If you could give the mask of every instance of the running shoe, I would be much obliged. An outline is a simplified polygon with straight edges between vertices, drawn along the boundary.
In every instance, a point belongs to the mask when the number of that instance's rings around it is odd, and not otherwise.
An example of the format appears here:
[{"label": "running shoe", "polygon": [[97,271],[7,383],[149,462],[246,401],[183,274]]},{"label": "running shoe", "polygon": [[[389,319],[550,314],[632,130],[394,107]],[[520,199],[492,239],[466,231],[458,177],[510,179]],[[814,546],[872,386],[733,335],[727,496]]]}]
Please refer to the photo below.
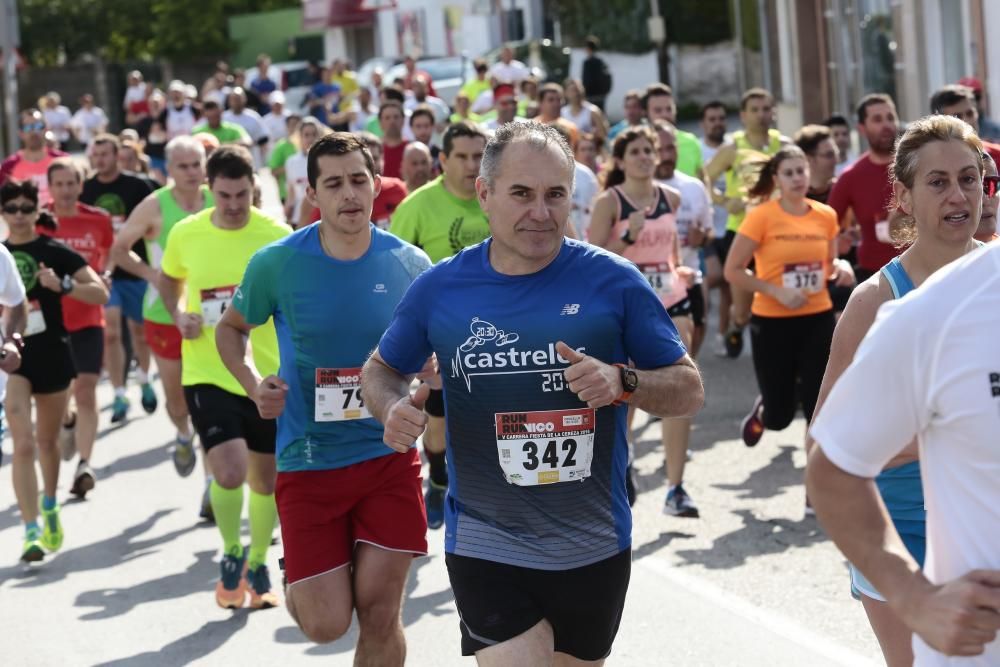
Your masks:
[{"label": "running shoe", "polygon": [[431,529],[438,529],[444,524],[444,503],[447,486],[440,486],[429,480],[428,485],[428,489],[425,495],[425,504],[428,526]]},{"label": "running shoe", "polygon": [[630,507],[634,506],[637,498],[637,487],[636,480],[637,476],[633,465],[629,463],[626,470],[626,488],[627,496]]},{"label": "running shoe", "polygon": [[668,515],[680,517],[693,518],[699,518],[699,511],[689,496],[680,484],[668,492],[665,502],[663,512]]},{"label": "running shoe", "polygon": [[147,382],[141,385],[141,404],[146,413],[150,414],[154,413],[158,405],[157,396],[151,384]]},{"label": "running shoe", "polygon": [[111,423],[119,423],[125,421],[130,405],[129,400],[124,396],[116,396],[113,401]]},{"label": "running shoe", "polygon": [[244,549],[239,557],[229,554],[224,555],[220,564],[221,575],[215,591],[215,596],[218,606],[225,609],[239,609],[244,607],[247,590],[246,581],[244,577],[244,572],[246,564],[246,553]]},{"label": "running shoe", "polygon": [[22,551],[21,561],[27,563],[41,561],[44,557],[44,551],[40,539],[39,530],[37,528],[27,531]]},{"label": "running shoe", "polygon": [[248,569],[246,574],[247,588],[249,595],[249,606],[254,609],[262,609],[280,606],[279,597],[272,591],[268,568],[262,564],[254,568]]},{"label": "running shoe", "polygon": [[64,423],[61,425],[59,437],[59,445],[62,461],[70,461],[76,454],[75,430],[76,422],[76,415],[74,414],[71,424],[67,425]]},{"label": "running shoe", "polygon": [[731,327],[724,337],[724,346],[726,351],[726,355],[730,358],[737,358],[742,354],[744,344],[742,327]]},{"label": "running shoe", "polygon": [[50,510],[41,509],[41,516],[43,524],[42,534],[39,540],[41,545],[47,550],[51,552],[56,552],[61,548],[64,538],[64,534],[59,515],[59,505],[57,504]]},{"label": "running shoe", "polygon": [[721,334],[716,334],[713,350],[714,354],[718,357],[723,358],[728,356],[725,343],[725,337]]},{"label": "running shoe", "polygon": [[206,483],[204,492],[202,497],[199,517],[210,523],[215,523],[214,514],[211,503],[210,487],[210,483]]},{"label": "running shoe", "polygon": [[179,433],[176,438],[175,445],[172,454],[172,460],[177,474],[181,477],[185,477],[189,476],[195,467],[197,462],[196,452],[194,446],[194,435],[186,440]]},{"label": "running shoe", "polygon": [[747,447],[753,447],[757,445],[762,437],[765,429],[762,419],[762,398],[759,394],[755,400],[752,409],[743,420],[741,425],[742,435],[742,439]]},{"label": "running shoe", "polygon": [[95,474],[87,462],[81,460],[78,465],[70,492],[81,499],[85,498],[86,494],[94,488],[96,480]]}]

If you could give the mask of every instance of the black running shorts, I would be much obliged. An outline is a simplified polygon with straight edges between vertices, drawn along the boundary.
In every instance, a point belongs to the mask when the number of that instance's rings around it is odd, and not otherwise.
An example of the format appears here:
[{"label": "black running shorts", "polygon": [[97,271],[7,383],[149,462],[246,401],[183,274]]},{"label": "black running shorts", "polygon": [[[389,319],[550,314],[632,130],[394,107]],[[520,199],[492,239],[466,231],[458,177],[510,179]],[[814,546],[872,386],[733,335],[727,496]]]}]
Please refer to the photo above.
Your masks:
[{"label": "black running shorts", "polygon": [[582,660],[595,661],[608,657],[620,623],[631,571],[631,549],[626,549],[615,556],[584,567],[560,571],[531,569],[447,553],[446,563],[460,618],[463,656],[473,656],[476,652],[516,637],[546,619],[554,630],[555,650]]},{"label": "black running shorts", "polygon": [[23,351],[21,364],[15,374],[25,377],[30,382],[32,394],[44,394],[57,393],[68,388],[76,374],[67,336],[38,334],[25,339],[25,347]]},{"label": "black running shorts", "polygon": [[276,446],[276,421],[272,419],[264,419],[260,416],[256,404],[247,397],[234,394],[210,384],[184,386],[185,397],[193,424],[206,452],[216,445],[235,439],[244,439],[250,451],[274,455]]},{"label": "black running shorts", "polygon": [[703,290],[701,283],[688,288],[688,300],[690,303],[691,315],[693,322],[696,327],[705,325],[705,312],[706,308]]},{"label": "black running shorts", "polygon": [[104,336],[105,332],[103,327],[89,327],[69,333],[70,348],[77,373],[100,374],[102,369],[104,346]]}]

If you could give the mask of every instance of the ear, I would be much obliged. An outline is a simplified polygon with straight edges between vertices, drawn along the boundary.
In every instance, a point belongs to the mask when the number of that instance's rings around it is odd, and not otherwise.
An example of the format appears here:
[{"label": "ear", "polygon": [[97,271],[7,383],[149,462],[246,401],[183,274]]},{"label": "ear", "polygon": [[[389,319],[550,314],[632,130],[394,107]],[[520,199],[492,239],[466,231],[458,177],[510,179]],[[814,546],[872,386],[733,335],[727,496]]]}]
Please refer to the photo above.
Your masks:
[{"label": "ear", "polygon": [[902,183],[898,181],[894,181],[893,186],[894,197],[900,209],[907,215],[912,215],[913,210],[912,201],[912,192]]},{"label": "ear", "polygon": [[475,184],[477,199],[481,209],[488,214],[488,205],[489,187],[485,179],[481,176],[476,179]]},{"label": "ear", "polygon": [[307,200],[314,208],[318,209],[319,207],[315,189],[311,185],[307,185],[305,194]]},{"label": "ear", "polygon": [[382,184],[382,180],[381,175],[374,175],[373,181],[374,185],[374,198],[378,197],[381,191]]}]

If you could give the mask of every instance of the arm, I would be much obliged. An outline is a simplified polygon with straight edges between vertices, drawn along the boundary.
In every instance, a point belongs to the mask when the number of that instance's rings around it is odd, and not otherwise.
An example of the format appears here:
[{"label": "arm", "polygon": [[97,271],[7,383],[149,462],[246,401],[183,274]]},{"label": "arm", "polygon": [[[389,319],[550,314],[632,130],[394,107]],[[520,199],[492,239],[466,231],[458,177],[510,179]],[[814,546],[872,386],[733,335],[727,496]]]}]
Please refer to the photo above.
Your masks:
[{"label": "arm", "polygon": [[160,204],[155,195],[149,195],[135,208],[123,227],[116,237],[112,247],[110,256],[113,263],[129,273],[155,284],[157,273],[150,265],[142,261],[131,249],[138,241],[151,236],[156,232],[160,223]]},{"label": "arm", "polygon": [[179,307],[180,294],[183,287],[183,281],[171,277],[161,271],[157,275],[156,286],[166,309],[185,339],[194,339],[201,335],[202,323],[202,318],[200,314],[183,312]]},{"label": "arm", "polygon": [[[628,400],[629,404],[650,413],[666,418],[693,416],[704,404],[704,393],[700,374],[690,357],[686,354],[672,365],[650,370],[636,370],[638,387]],[[571,366],[563,372],[571,391],[590,407],[598,408],[613,404],[623,392],[620,369],[614,365],[605,363],[593,357],[577,352],[560,340],[556,345],[556,350],[560,356],[570,361]]]},{"label": "arm", "polygon": [[[706,187],[711,194],[714,190],[714,183],[720,176],[731,168],[736,156],[736,148],[735,144],[730,143],[721,147],[709,163],[703,167],[704,179]],[[714,203],[721,204],[724,202],[718,200],[713,196]]]},{"label": "arm", "polygon": [[[628,246],[621,238],[615,237],[612,233],[617,218],[617,208],[613,192],[607,190],[597,197],[592,211],[590,227],[588,231],[590,242],[617,254],[622,254]],[[642,224],[632,225],[632,218],[630,215],[630,238],[636,239],[642,228]],[[642,212],[638,212],[639,216],[643,216]]]},{"label": "arm", "polygon": [[262,418],[267,419],[277,418],[283,411],[289,386],[280,378],[274,374],[262,379],[255,365],[251,355],[247,353],[249,335],[254,326],[249,324],[236,307],[227,308],[216,328],[215,341],[221,358],[225,366],[255,403]]},{"label": "arm", "polygon": [[84,303],[95,305],[103,305],[107,303],[109,296],[109,291],[100,276],[88,265],[81,268],[73,274],[74,286],[66,295]]},{"label": "arm", "polygon": [[742,233],[738,233],[735,238],[730,249],[724,268],[724,276],[727,282],[739,289],[749,292],[758,292],[771,296],[788,308],[793,310],[802,306],[807,302],[808,296],[804,289],[795,289],[776,286],[761,279],[747,269],[754,252],[758,246],[756,242]]},{"label": "arm", "polygon": [[839,258],[839,238],[834,238],[830,243],[830,253],[831,273],[828,279],[834,281],[836,286],[850,286],[855,284],[856,280],[853,269],[849,262]]},{"label": "arm", "polygon": [[409,450],[426,427],[427,417],[422,408],[430,390],[429,385],[423,384],[411,395],[409,389],[413,377],[404,376],[386,363],[376,348],[362,369],[362,390],[365,402],[373,416],[384,425],[384,442],[395,451],[402,453]]}]

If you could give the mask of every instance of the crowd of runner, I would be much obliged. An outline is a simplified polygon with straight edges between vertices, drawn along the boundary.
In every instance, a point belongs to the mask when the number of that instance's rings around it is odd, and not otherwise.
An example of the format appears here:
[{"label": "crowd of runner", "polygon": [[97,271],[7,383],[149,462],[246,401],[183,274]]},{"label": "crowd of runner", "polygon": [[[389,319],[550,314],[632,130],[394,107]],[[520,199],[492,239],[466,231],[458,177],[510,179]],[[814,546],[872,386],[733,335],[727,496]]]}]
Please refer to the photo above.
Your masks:
[{"label": "crowd of runner", "polygon": [[[631,564],[632,424],[637,410],[661,419],[667,484],[663,513],[688,519],[700,516],[694,497],[706,474],[687,465],[692,420],[705,399],[696,359],[707,338],[719,357],[740,358],[747,327],[759,394],[748,397],[739,436],[749,448],[802,413],[809,423],[806,515],[815,513],[852,564],[845,589],[862,601],[888,665],[948,664],[946,655],[980,655],[978,665],[1000,664],[1000,449],[1000,370],[997,232],[1000,147],[980,138],[979,93],[955,84],[934,92],[926,117],[902,125],[891,97],[875,92],[858,101],[855,123],[840,114],[786,136],[774,129],[774,99],[766,89],[750,88],[739,99],[739,129],[727,132],[727,106],[713,101],[700,108],[701,137],[678,128],[675,92],[660,82],[624,95],[625,119],[612,125],[580,79],[542,83],[505,48],[496,63],[479,62],[451,106],[436,96],[432,79],[407,58],[405,78],[361,85],[345,61],[319,71],[303,112],[290,112],[266,56],[248,73],[219,68],[200,88],[174,80],[163,93],[132,72],[123,106],[128,127],[116,135],[88,95],[73,116],[54,93],[20,115],[21,148],[0,165],[0,294],[6,333],[0,354],[14,491],[24,525],[23,562],[40,562],[75,534],[60,521],[59,488],[83,498],[96,488],[97,386],[104,375],[114,389],[111,423],[127,425],[132,380],[147,414],[163,405],[177,433],[170,453],[179,476],[205,469],[199,515],[216,523],[222,544],[216,602],[224,608],[285,606],[310,640],[326,643],[344,635],[357,613],[359,664],[402,664],[406,646],[399,613],[412,558],[427,553],[427,529],[444,528],[447,569],[461,618],[462,651],[486,665],[600,662],[609,654],[624,608]],[[266,558],[280,518],[283,595],[273,585]],[[283,220],[260,210],[262,178],[276,178]],[[60,487],[60,461],[77,458],[75,474]],[[241,533],[246,492],[250,542]],[[851,126],[866,151],[854,153]],[[86,157],[62,153],[75,142]],[[429,470],[424,483],[418,439]]]}]

